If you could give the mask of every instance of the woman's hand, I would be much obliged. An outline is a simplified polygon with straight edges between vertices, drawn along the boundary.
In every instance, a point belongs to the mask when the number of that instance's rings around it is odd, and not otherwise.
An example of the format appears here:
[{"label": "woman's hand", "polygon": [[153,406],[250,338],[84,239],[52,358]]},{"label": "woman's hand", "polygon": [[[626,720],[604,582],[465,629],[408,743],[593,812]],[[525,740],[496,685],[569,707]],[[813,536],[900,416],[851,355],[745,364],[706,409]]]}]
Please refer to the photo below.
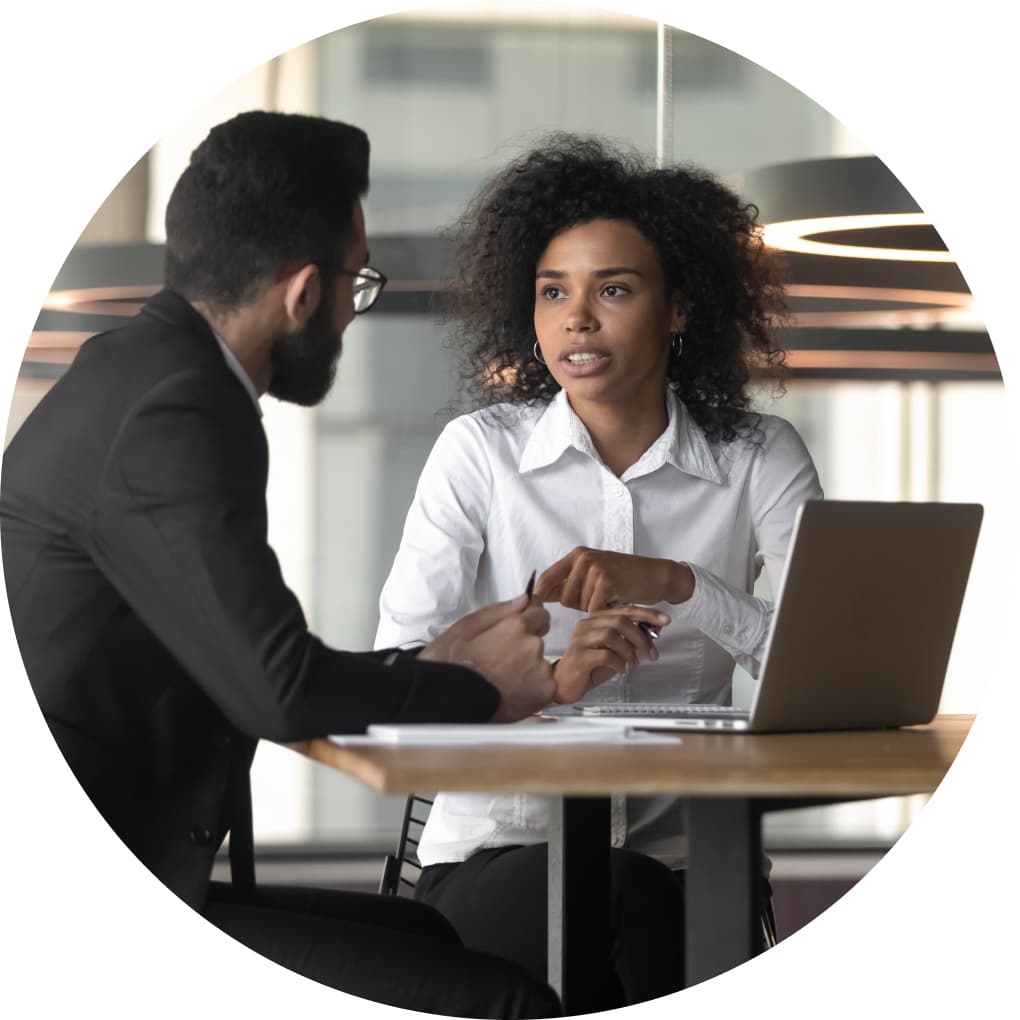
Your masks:
[{"label": "woman's hand", "polygon": [[655,610],[640,606],[626,606],[597,612],[577,622],[565,652],[555,665],[552,676],[556,684],[555,702],[574,703],[591,689],[644,658],[652,662],[659,656],[651,637],[637,625],[643,621],[657,628],[667,626],[671,618]]},{"label": "woman's hand", "polygon": [[694,592],[694,576],[689,567],[673,561],[582,547],[577,547],[542,573],[534,588],[534,597],[545,602],[558,602],[567,607],[593,614],[605,609],[628,603],[653,604],[663,602],[675,604],[687,601]]}]

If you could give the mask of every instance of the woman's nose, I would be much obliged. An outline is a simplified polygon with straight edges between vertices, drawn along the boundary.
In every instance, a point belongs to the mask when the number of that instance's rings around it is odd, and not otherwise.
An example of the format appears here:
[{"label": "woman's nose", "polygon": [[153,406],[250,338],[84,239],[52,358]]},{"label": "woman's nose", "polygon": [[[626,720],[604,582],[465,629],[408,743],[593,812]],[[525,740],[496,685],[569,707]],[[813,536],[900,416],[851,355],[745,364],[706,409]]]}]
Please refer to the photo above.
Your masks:
[{"label": "woman's nose", "polygon": [[591,308],[590,303],[585,299],[580,297],[573,300],[567,311],[565,322],[566,330],[573,332],[590,332],[597,328],[597,322]]}]

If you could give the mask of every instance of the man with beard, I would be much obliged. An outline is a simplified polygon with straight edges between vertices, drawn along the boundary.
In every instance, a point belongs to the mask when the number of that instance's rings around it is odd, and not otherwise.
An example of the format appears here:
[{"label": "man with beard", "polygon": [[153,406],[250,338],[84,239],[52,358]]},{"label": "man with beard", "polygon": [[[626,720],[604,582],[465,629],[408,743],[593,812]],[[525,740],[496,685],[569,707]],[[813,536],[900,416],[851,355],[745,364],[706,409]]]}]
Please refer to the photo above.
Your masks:
[{"label": "man with beard", "polygon": [[[278,962],[330,986],[390,1004],[448,1015],[521,1017],[555,1015],[560,1009],[553,993],[508,963],[463,949],[443,919],[421,903],[359,894],[254,886],[249,770],[258,738],[288,742],[339,732],[358,732],[374,721],[514,721],[548,702],[554,687],[541,647],[549,615],[525,595],[466,617],[418,653],[394,650],[357,654],[333,650],[313,636],[268,544],[265,495],[269,459],[257,399],[264,393],[311,406],[329,390],[344,330],[356,312],[367,310],[386,281],[368,266],[361,198],[367,188],[368,140],[359,129],[314,117],[250,112],[216,127],[194,152],[170,199],[166,216],[165,287],[123,328],[92,338],[15,436],[4,458],[0,512],[4,565],[15,630],[31,684],[57,743],[86,793],[125,844],[169,888],[224,931]],[[210,882],[214,855],[229,830],[233,883]]]}]

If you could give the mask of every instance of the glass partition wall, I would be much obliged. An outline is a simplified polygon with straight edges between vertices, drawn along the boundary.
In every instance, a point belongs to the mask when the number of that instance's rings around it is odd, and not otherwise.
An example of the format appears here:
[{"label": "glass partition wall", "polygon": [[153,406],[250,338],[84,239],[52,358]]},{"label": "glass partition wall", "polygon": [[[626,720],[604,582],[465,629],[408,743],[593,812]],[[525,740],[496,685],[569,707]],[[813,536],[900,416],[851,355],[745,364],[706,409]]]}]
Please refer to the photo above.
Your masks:
[{"label": "glass partition wall", "polygon": [[[275,59],[211,100],[145,156],[108,199],[71,255],[31,341],[11,411],[8,437],[65,364],[82,336],[114,321],[126,296],[104,292],[99,313],[74,288],[134,284],[133,301],[156,289],[165,200],[191,149],[217,121],[253,106],[316,113],[364,126],[372,139],[372,184],[365,208],[373,260],[394,281],[373,312],[348,328],[336,386],[322,405],[311,412],[263,400],[271,446],[270,537],[316,631],[329,643],[352,649],[371,647],[377,620],[377,602],[421,466],[438,431],[460,404],[457,373],[436,315],[443,269],[443,231],[485,177],[550,129],[592,132],[654,154],[657,141],[658,37],[655,23],[604,11],[490,6],[476,9],[418,11],[343,29]],[[1005,495],[997,486],[993,437],[1004,429],[1004,392],[986,339],[972,315],[957,322],[959,349],[983,352],[954,360],[858,358],[853,346],[862,334],[828,329],[824,346],[847,357],[797,360],[785,394],[778,398],[762,379],[759,403],[795,423],[816,460],[826,494],[832,498],[968,500],[986,504],[985,524],[943,701],[946,711],[975,711],[995,657],[988,636],[1001,614],[994,552],[1007,540]],[[863,145],[809,98],[754,64],[705,40],[672,31],[672,156],[709,168],[741,192],[748,175],[769,164],[868,154]],[[254,772],[256,836],[260,844],[359,848],[390,845],[403,798],[385,798],[281,748],[262,746]],[[766,821],[767,844],[889,844],[909,822],[921,802],[916,798],[786,814]],[[867,342],[869,351],[903,348],[904,329],[882,326],[880,316]],[[71,278],[96,266],[104,252],[113,267],[104,282]],[[792,328],[790,346],[817,347],[810,329]],[[147,280],[137,276],[141,259],[129,246],[150,251]],[[737,677],[737,698],[750,698],[750,678]],[[907,348],[926,338],[913,322]],[[939,343],[955,344],[952,323]]]}]

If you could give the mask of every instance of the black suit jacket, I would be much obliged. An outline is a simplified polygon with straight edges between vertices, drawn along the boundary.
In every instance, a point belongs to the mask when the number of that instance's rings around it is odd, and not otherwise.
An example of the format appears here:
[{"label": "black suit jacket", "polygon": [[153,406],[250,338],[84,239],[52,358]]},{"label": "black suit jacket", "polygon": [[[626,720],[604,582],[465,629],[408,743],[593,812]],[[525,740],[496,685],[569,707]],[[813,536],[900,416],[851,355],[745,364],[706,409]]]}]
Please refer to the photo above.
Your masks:
[{"label": "black suit jacket", "polygon": [[257,738],[292,741],[335,732],[356,732],[377,721],[478,721],[490,718],[499,701],[497,691],[473,671],[420,661],[405,653],[386,666],[383,653],[353,654],[330,649],[309,632],[300,605],[284,583],[266,536],[267,443],[254,402],[228,366],[207,322],[179,295],[163,290],[124,328],[92,338],[14,437],[4,457],[0,505],[3,561],[14,626],[30,681],[53,734],[75,774],[106,820],[146,865],[181,897],[201,909],[215,853],[231,824],[232,791],[247,774]]}]

